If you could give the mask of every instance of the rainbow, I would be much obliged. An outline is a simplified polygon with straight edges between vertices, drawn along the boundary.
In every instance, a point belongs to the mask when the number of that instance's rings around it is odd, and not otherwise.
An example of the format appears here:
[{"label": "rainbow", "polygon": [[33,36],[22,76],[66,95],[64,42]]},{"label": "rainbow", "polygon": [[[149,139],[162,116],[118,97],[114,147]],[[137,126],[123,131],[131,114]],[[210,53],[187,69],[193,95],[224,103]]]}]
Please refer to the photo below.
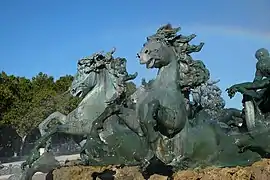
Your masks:
[{"label": "rainbow", "polygon": [[261,31],[252,29],[250,29],[238,26],[217,25],[207,25],[195,24],[193,25],[188,25],[184,28],[187,29],[189,29],[197,31],[200,31],[217,34],[220,33],[224,35],[236,36],[241,37],[247,38],[251,38],[267,41],[265,40],[269,41],[270,39],[270,32]]}]

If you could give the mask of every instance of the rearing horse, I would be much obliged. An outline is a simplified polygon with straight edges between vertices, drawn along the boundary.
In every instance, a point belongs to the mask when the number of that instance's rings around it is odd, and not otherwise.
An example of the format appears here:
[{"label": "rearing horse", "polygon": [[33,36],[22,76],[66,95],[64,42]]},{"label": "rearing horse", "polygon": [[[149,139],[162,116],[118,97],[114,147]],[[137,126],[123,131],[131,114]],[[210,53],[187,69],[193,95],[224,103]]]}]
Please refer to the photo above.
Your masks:
[{"label": "rearing horse", "polygon": [[[240,153],[236,143],[238,136],[228,136],[216,121],[206,121],[198,124],[194,127],[190,126],[188,119],[188,115],[186,107],[186,103],[179,84],[181,67],[179,65],[181,58],[185,57],[185,49],[181,49],[181,43],[179,40],[182,36],[175,33],[179,30],[173,28],[169,25],[160,28],[155,35],[148,37],[146,42],[138,55],[141,64],[146,64],[146,68],[155,68],[159,69],[156,79],[149,83],[144,90],[143,93],[139,93],[136,106],[137,117],[140,122],[143,133],[145,134],[152,150],[157,158],[165,164],[182,169],[188,167],[195,167],[207,165],[225,166],[242,165],[250,164],[259,158],[257,154],[249,151]],[[187,45],[197,50],[200,46],[192,45]],[[176,49],[175,47],[180,47],[180,49]]]},{"label": "rearing horse", "polygon": [[[105,55],[98,53],[93,54],[92,56],[81,59],[78,63],[78,70],[75,76],[71,86],[70,91],[73,96],[83,97],[83,99],[80,103],[77,108],[67,115],[65,115],[59,112],[56,112],[52,114],[39,125],[42,136],[38,141],[35,148],[42,148],[43,144],[55,133],[62,133],[66,134],[83,136],[86,134],[88,134],[92,126],[92,122],[104,111],[107,106],[107,102],[111,100],[118,93],[119,79],[118,72],[120,67],[116,67],[118,63],[119,59],[114,59],[112,55],[116,51],[114,50]],[[55,127],[48,131],[48,125],[53,119],[60,120],[61,125]],[[137,73],[128,76],[130,81],[137,77]]]},{"label": "rearing horse", "polygon": [[185,131],[188,119],[185,100],[180,87],[179,59],[173,46],[163,38],[159,38],[157,35],[152,37],[148,38],[138,55],[141,64],[146,64],[146,68],[158,68],[159,70],[156,78],[145,90],[145,92],[138,97],[137,106],[137,116],[141,124],[143,132],[145,133],[149,141],[156,152],[157,157],[166,164],[169,164],[174,158],[182,153],[181,147],[183,147],[181,141],[185,141],[187,139],[178,137],[185,137]]}]

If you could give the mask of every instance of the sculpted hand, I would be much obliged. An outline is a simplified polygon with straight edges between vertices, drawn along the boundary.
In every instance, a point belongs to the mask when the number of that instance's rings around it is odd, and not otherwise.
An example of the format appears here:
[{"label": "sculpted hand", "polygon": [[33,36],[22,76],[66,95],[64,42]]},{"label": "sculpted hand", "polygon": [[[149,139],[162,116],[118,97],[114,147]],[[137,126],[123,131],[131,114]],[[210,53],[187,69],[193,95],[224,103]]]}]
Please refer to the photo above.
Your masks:
[{"label": "sculpted hand", "polygon": [[237,85],[235,85],[231,86],[231,87],[226,89],[227,92],[229,97],[231,98],[234,97],[237,92],[240,92],[241,88],[241,87]]}]

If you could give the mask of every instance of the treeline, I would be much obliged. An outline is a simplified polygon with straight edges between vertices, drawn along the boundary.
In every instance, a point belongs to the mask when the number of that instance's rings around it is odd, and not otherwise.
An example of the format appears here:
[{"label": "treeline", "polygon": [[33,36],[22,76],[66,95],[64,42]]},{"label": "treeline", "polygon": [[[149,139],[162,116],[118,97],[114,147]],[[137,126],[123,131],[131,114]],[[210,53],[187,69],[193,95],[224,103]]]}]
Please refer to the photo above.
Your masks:
[{"label": "treeline", "polygon": [[[53,77],[43,73],[40,73],[31,79],[28,79],[24,77],[20,77],[12,75],[7,75],[4,71],[0,75],[0,126],[11,126],[16,129],[20,136],[22,137],[33,129],[38,126],[39,123],[49,116],[52,112],[58,111],[64,114],[67,114],[77,107],[80,101],[80,99],[76,97],[72,97],[67,91],[71,84],[73,80],[73,76],[69,75],[63,76],[56,80]],[[137,89],[134,83],[130,82],[128,86],[129,95]]]},{"label": "treeline", "polygon": [[31,79],[28,79],[24,77],[19,77],[12,75],[7,75],[4,71],[0,75],[0,125],[4,126],[5,125],[11,126],[16,129],[18,133],[22,136],[26,135],[28,131],[30,131],[34,128],[43,120],[49,115],[55,111],[59,111],[66,114],[73,110],[78,104],[80,100],[77,98],[73,97],[67,93],[63,93],[69,88],[73,79],[73,76],[67,75],[62,77],[55,81],[53,77],[43,73],[40,73]]}]

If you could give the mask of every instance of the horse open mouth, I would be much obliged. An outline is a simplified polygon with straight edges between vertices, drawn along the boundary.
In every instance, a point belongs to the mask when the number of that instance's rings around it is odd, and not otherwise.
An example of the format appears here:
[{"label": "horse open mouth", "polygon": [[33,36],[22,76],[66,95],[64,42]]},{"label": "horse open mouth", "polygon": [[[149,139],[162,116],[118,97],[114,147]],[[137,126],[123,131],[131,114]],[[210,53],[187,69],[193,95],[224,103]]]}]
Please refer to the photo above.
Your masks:
[{"label": "horse open mouth", "polygon": [[83,93],[82,91],[78,91],[75,96],[77,97],[81,97]]},{"label": "horse open mouth", "polygon": [[146,64],[146,66],[149,70],[149,68],[153,68],[155,64],[155,60],[153,59],[149,60]]},{"label": "horse open mouth", "polygon": [[153,67],[155,63],[155,60],[147,55],[148,54],[140,54],[139,56],[138,54],[140,64],[146,64],[146,68],[148,68],[148,69]]},{"label": "horse open mouth", "polygon": [[143,55],[140,59],[140,64],[146,64],[146,68],[149,68],[147,69],[152,68],[153,68],[155,64],[155,59],[151,58],[143,57]]}]

